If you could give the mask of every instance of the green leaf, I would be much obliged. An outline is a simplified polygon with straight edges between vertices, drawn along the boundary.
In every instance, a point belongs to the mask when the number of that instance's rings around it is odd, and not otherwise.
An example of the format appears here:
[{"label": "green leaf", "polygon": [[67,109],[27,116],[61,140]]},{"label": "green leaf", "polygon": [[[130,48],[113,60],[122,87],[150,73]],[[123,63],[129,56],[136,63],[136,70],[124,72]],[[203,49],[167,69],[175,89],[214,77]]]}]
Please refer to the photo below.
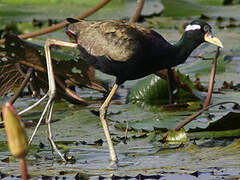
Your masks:
[{"label": "green leaf", "polygon": [[170,130],[169,129],[168,135],[166,139],[167,142],[174,143],[179,143],[177,144],[182,143],[186,143],[188,139],[187,140],[187,136],[184,130],[182,129],[178,131]]},{"label": "green leaf", "polygon": [[231,112],[216,112],[212,115],[215,116],[214,119],[208,121],[203,123],[201,122],[198,123],[203,124],[205,125],[203,126],[195,127],[195,129],[192,125],[192,127],[187,126],[186,129],[188,129],[188,132],[192,132],[209,131],[219,131],[230,130],[234,130],[240,128],[240,112],[238,111],[232,112],[234,111],[229,111]]},{"label": "green leaf", "polygon": [[[128,101],[134,103],[141,105],[146,105],[144,104],[151,105],[155,105],[168,104],[168,86],[167,81],[162,79],[159,77],[155,75],[151,75],[140,81],[139,80],[135,87],[131,88],[130,92],[128,96]],[[196,101],[199,99],[198,98],[194,96],[194,95],[179,88],[177,92],[177,93],[174,94],[174,101],[180,103],[186,103],[190,101]],[[180,78],[182,82],[193,88],[194,86],[188,76],[182,74],[178,71],[177,70],[177,74]]]},{"label": "green leaf", "polygon": [[165,80],[161,80],[161,78],[157,76],[153,75],[151,75],[146,78],[140,81],[139,80],[137,84],[135,87],[131,88],[130,92],[128,96],[128,101],[133,102],[131,103],[142,104],[164,104],[168,102],[168,98],[167,83]]},{"label": "green leaf", "polygon": [[[186,74],[190,74],[196,76],[206,75],[210,74],[212,67],[212,61],[210,60],[206,60],[196,59],[193,63],[180,67],[179,69],[182,73]],[[226,69],[226,65],[230,62],[224,61],[224,56],[220,56],[217,61],[216,75],[217,74],[224,73]],[[207,54],[203,56],[206,58],[214,58],[215,54],[215,52],[210,52],[212,53],[207,53]]]}]

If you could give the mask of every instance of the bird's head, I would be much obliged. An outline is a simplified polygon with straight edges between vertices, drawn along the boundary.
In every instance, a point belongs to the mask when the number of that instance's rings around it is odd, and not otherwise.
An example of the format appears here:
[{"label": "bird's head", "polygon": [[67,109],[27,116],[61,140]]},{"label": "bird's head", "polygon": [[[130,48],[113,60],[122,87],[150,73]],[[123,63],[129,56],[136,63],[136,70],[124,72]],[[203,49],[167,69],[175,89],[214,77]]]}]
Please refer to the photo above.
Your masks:
[{"label": "bird's head", "polygon": [[195,20],[188,24],[185,29],[185,33],[184,33],[187,38],[193,39],[199,43],[199,44],[204,42],[208,42],[215,45],[220,47],[223,48],[223,46],[221,42],[217,37],[213,36],[212,31],[211,32],[212,27],[207,23],[199,20]]},{"label": "bird's head", "polygon": [[81,21],[79,21],[79,20],[71,18],[67,18],[66,20],[69,24],[66,25],[65,30],[66,33],[69,37],[74,43],[77,43],[77,37],[78,39],[77,35],[79,30],[77,25],[76,24]]}]

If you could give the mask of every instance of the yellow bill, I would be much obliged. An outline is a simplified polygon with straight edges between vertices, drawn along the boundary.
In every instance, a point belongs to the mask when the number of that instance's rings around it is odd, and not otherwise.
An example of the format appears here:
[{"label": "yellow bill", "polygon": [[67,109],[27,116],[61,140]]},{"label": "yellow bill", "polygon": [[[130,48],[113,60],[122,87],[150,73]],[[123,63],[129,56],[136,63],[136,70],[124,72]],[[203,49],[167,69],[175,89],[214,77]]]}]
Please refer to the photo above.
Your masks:
[{"label": "yellow bill", "polygon": [[211,35],[207,33],[206,33],[204,37],[204,39],[205,41],[220,47],[223,48],[223,46],[221,42],[218,38]]}]

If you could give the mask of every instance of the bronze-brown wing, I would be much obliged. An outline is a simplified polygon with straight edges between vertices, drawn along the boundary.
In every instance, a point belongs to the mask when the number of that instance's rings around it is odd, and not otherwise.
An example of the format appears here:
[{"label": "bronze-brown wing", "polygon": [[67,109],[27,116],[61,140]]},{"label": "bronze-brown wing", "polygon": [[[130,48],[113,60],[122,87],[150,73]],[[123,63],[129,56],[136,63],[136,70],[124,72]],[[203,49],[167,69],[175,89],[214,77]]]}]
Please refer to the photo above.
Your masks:
[{"label": "bronze-brown wing", "polygon": [[82,47],[86,49],[88,53],[94,56],[106,56],[109,60],[122,61],[126,61],[132,58],[136,54],[137,54],[144,44],[143,42],[148,38],[147,34],[151,34],[152,31],[133,23],[126,22],[114,20],[109,21],[80,21],[69,26],[67,30],[74,34],[75,34],[77,43],[79,43]]}]

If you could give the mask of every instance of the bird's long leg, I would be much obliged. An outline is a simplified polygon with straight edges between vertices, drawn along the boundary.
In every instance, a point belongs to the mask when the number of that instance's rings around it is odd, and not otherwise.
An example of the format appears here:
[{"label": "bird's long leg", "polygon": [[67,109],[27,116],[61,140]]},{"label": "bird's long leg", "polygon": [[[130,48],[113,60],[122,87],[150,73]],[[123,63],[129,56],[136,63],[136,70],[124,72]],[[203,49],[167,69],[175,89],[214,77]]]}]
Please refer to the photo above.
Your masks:
[{"label": "bird's long leg", "polygon": [[43,100],[47,98],[48,94],[45,94],[42,98],[32,105],[18,113],[20,115],[21,115],[30,110],[39,105]]},{"label": "bird's long leg", "polygon": [[46,59],[47,71],[48,79],[49,89],[46,95],[45,95],[37,102],[28,108],[20,112],[19,114],[22,114],[26,112],[40,104],[42,101],[48,97],[49,97],[48,101],[46,105],[38,123],[34,131],[30,140],[30,144],[39,127],[44,116],[45,116],[46,120],[46,122],[48,125],[48,130],[49,136],[48,138],[53,148],[61,157],[64,161],[66,161],[65,160],[58,149],[57,148],[52,138],[51,128],[50,123],[51,123],[52,111],[54,103],[54,99],[56,92],[56,88],[54,76],[52,61],[50,51],[50,47],[53,45],[62,46],[66,47],[77,48],[77,44],[73,43],[70,43],[62,41],[50,39],[48,39],[45,44],[45,51]]},{"label": "bird's long leg", "polygon": [[54,99],[56,92],[56,87],[55,82],[53,69],[51,56],[50,51],[50,47],[53,45],[68,47],[75,48],[77,47],[77,44],[73,43],[70,43],[62,41],[50,39],[49,38],[46,42],[45,46],[45,50],[47,69],[49,85],[49,89],[48,93],[49,97],[49,100],[47,104],[47,109],[45,113],[47,113],[46,116],[46,122],[48,126],[48,138],[51,144],[51,146],[60,156],[64,161],[66,161],[65,159],[58,149],[54,142],[52,138],[51,125],[52,111],[54,103]]},{"label": "bird's long leg", "polygon": [[[117,162],[117,157],[113,144],[109,130],[108,124],[106,118],[107,109],[112,99],[112,98],[116,92],[119,86],[119,85],[115,83],[111,91],[102,105],[99,110],[100,116],[100,118],[104,131],[107,141],[109,149],[110,156],[110,160],[113,162]],[[96,61],[95,57],[94,57],[87,52],[85,48],[83,48],[79,43],[77,48],[81,51],[81,55],[85,60],[86,58],[89,62],[93,62]]]},{"label": "bird's long leg", "polygon": [[53,155],[53,151],[57,152],[61,158],[62,160],[66,162],[66,160],[59,150],[58,149],[54,141],[53,141],[51,129],[51,123],[52,111],[54,103],[55,102],[51,102],[50,107],[48,110],[47,115],[48,113],[48,119],[46,119],[46,123],[48,126],[48,139],[50,143],[52,149],[52,153]]},{"label": "bird's long leg", "polygon": [[100,118],[104,131],[107,141],[109,149],[110,156],[110,160],[114,162],[117,162],[117,157],[113,144],[109,130],[108,124],[106,118],[107,109],[111,101],[113,96],[116,92],[119,86],[120,85],[115,84],[114,85],[111,91],[106,99],[100,108]]},{"label": "bird's long leg", "polygon": [[29,107],[25,109],[18,113],[19,115],[23,114],[28,111],[39,105],[42,101],[48,97],[55,96],[56,91],[56,87],[54,77],[52,65],[52,62],[50,52],[50,46],[55,45],[67,47],[77,48],[77,44],[73,43],[70,43],[62,41],[50,39],[49,38],[46,42],[45,47],[46,59],[47,69],[49,85],[49,89],[47,94],[45,95],[39,100],[35,103]]},{"label": "bird's long leg", "polygon": [[156,75],[163,79],[167,80],[168,84],[168,88],[169,100],[169,104],[173,104],[173,100],[174,102],[172,93],[173,89],[172,91],[173,86],[173,82],[175,82],[175,80],[173,78],[173,72],[171,68],[168,68],[165,70],[166,69],[155,72],[155,76]]},{"label": "bird's long leg", "polygon": [[[46,105],[42,114],[39,120],[37,125],[36,126],[32,135],[29,141],[29,145],[30,145],[37,131],[40,126],[45,114],[46,114],[47,111],[50,103],[52,101],[49,100]],[[45,97],[47,95],[46,93]]]},{"label": "bird's long leg", "polygon": [[169,100],[169,104],[173,104],[173,93],[172,95],[173,91],[172,80],[173,79],[172,75],[172,71],[171,68],[168,68],[167,71],[167,76],[168,86]]}]

